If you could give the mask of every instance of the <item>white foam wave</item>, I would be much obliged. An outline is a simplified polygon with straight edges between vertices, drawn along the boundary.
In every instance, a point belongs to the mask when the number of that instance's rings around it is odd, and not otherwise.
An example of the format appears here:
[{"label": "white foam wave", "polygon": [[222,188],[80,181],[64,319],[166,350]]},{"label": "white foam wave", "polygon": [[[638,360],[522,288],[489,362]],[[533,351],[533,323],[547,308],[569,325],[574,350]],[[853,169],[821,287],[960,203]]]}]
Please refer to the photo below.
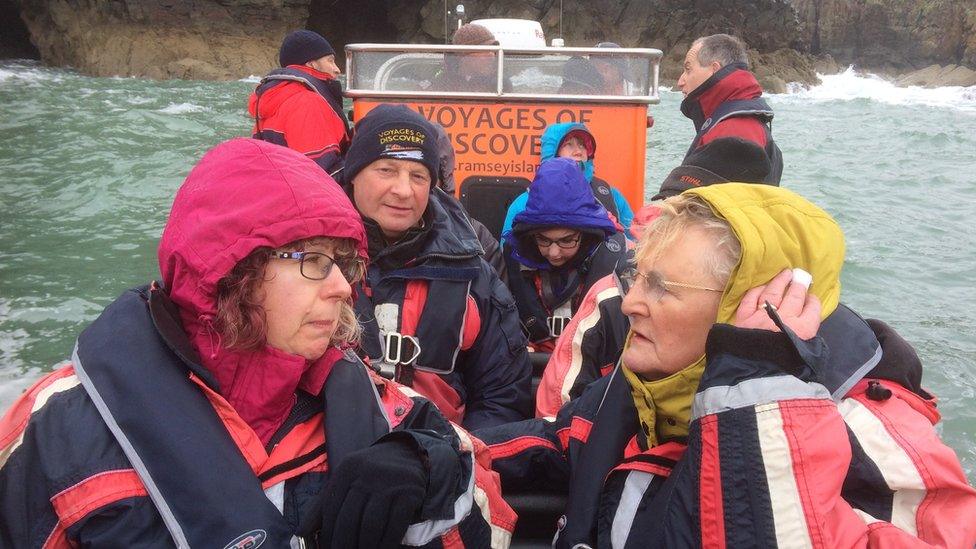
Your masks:
[{"label": "white foam wave", "polygon": [[976,86],[967,87],[955,86],[932,88],[925,88],[917,86],[899,87],[892,82],[874,74],[856,72],[853,67],[848,67],[847,71],[832,75],[819,75],[822,84],[805,90],[802,86],[791,86],[790,95],[797,98],[819,101],[840,101],[860,99],[867,99],[894,105],[920,105],[958,109],[976,112]]},{"label": "white foam wave", "polygon": [[167,114],[181,114],[199,112],[209,110],[205,107],[189,103],[172,103],[158,111]]},{"label": "white foam wave", "polygon": [[239,79],[239,82],[252,83],[259,83],[262,77],[261,76],[253,75],[253,74],[243,78]]},{"label": "white foam wave", "polygon": [[59,82],[63,80],[64,76],[63,70],[43,67],[38,64],[38,62],[29,60],[8,60],[0,63],[0,83],[13,82],[24,83]]}]

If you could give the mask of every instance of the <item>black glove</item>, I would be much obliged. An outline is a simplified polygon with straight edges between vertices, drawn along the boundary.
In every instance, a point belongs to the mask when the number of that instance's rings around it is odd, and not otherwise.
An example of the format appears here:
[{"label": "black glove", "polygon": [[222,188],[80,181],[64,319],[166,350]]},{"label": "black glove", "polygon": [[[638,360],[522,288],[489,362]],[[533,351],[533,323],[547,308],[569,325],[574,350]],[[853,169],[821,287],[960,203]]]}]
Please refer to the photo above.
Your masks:
[{"label": "black glove", "polygon": [[427,488],[428,474],[416,444],[408,437],[388,437],[369,447],[352,453],[333,471],[325,492],[319,541],[320,547],[343,548],[397,548],[409,525],[414,522],[422,506]]}]

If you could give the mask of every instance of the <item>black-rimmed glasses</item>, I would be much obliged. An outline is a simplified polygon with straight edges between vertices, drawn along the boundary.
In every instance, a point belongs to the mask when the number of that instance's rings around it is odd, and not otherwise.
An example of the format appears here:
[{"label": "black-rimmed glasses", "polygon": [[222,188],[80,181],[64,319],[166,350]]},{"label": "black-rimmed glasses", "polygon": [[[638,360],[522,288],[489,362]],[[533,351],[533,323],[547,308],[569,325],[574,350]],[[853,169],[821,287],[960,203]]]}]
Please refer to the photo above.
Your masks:
[{"label": "black-rimmed glasses", "polygon": [[559,247],[565,249],[570,249],[576,246],[579,242],[582,234],[577,232],[573,235],[569,235],[558,239],[550,239],[538,233],[534,235],[535,242],[538,247],[545,249],[549,248],[552,244],[556,244]]},{"label": "black-rimmed glasses", "polygon": [[329,276],[334,265],[338,267],[341,274],[346,281],[353,284],[361,280],[365,272],[365,264],[361,258],[344,258],[336,259],[324,253],[318,252],[293,252],[271,251],[271,257],[281,259],[300,260],[300,271],[303,277],[313,280],[323,280]]}]

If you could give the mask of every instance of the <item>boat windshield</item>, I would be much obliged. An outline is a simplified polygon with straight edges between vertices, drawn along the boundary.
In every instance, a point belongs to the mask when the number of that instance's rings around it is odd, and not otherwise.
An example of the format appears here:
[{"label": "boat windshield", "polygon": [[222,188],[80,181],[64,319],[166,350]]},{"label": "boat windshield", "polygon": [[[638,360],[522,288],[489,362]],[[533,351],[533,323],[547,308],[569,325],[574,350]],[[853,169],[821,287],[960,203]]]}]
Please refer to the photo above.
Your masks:
[{"label": "boat windshield", "polygon": [[347,95],[354,98],[363,97],[490,99],[509,101],[535,101],[622,103],[658,103],[658,69],[662,54],[660,50],[637,48],[560,48],[522,49],[487,46],[352,44],[346,47],[347,63]]}]

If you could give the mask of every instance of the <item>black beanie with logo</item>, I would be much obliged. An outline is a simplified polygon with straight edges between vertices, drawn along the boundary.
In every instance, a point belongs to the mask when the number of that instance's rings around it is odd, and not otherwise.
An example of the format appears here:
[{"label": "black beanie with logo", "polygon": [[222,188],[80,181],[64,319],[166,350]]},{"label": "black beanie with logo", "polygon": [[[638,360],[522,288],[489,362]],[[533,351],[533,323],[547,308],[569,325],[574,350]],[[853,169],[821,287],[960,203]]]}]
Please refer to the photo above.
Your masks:
[{"label": "black beanie with logo", "polygon": [[432,187],[438,183],[439,159],[437,141],[438,133],[423,116],[403,105],[382,104],[372,110],[356,124],[353,138],[346,154],[344,168],[340,179],[346,184],[351,184],[356,175],[364,168],[380,158],[386,158],[418,162],[427,168],[431,177]]}]

